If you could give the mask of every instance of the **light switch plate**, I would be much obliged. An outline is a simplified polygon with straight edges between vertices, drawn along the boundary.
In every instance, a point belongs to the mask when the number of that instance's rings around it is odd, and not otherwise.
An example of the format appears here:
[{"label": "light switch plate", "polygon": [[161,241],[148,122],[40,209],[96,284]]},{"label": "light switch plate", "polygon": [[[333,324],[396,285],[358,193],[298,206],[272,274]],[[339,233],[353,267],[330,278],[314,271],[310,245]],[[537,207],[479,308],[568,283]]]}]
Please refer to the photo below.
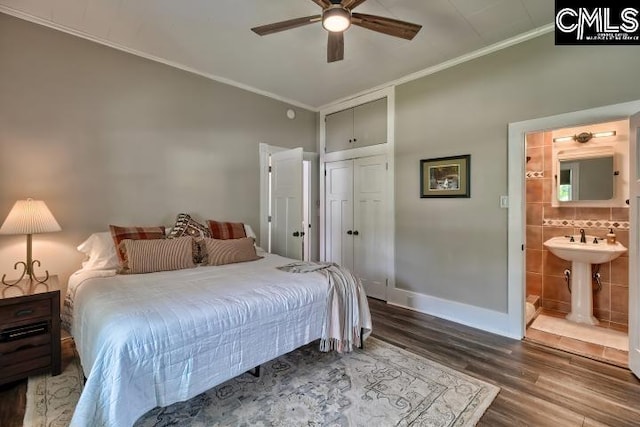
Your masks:
[{"label": "light switch plate", "polygon": [[500,208],[506,209],[509,208],[509,200],[508,196],[503,196],[500,196]]}]

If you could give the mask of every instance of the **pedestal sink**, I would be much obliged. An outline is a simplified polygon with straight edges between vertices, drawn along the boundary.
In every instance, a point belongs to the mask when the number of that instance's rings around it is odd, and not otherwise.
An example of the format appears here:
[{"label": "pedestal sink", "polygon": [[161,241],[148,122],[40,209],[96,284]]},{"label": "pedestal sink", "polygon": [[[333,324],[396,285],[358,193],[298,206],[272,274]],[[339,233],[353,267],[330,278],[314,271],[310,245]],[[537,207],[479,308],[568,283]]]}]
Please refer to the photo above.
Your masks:
[{"label": "pedestal sink", "polygon": [[565,317],[570,321],[592,325],[596,325],[600,322],[593,316],[593,304],[592,285],[591,264],[602,264],[615,259],[628,250],[618,242],[609,245],[605,240],[596,240],[595,236],[584,236],[587,243],[580,243],[581,235],[572,237],[554,237],[544,242],[544,246],[555,255],[560,258],[572,262],[571,273],[571,312]]}]

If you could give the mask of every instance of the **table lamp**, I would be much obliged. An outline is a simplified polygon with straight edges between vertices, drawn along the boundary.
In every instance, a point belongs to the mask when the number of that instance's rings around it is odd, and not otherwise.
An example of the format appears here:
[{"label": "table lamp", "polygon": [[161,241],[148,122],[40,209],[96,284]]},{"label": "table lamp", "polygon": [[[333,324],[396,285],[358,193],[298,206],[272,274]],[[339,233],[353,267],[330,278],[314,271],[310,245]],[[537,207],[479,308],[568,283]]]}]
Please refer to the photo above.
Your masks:
[{"label": "table lamp", "polygon": [[44,233],[60,231],[60,226],[44,202],[40,200],[34,200],[30,198],[24,200],[18,200],[14,205],[9,214],[0,228],[0,234],[11,235],[17,235],[24,234],[27,238],[27,248],[26,261],[19,261],[15,263],[14,269],[18,271],[18,266],[22,265],[24,269],[19,279],[10,283],[5,282],[6,274],[2,275],[2,284],[9,286],[17,285],[26,276],[32,281],[40,283],[44,283],[49,279],[49,274],[46,269],[44,279],[40,280],[34,275],[34,265],[41,266],[40,261],[32,259],[32,234]]}]

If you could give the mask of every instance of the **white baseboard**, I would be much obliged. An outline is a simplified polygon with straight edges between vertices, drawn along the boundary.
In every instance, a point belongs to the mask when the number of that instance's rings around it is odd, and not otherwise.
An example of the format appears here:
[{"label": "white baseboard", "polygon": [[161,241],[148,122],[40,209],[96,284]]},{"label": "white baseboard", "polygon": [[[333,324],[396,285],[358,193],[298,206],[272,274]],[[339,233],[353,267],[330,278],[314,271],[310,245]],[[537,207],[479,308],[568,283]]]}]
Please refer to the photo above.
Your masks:
[{"label": "white baseboard", "polygon": [[519,340],[523,338],[509,329],[509,317],[507,313],[500,312],[440,298],[395,288],[388,289],[388,303],[406,308],[479,329],[510,338]]}]

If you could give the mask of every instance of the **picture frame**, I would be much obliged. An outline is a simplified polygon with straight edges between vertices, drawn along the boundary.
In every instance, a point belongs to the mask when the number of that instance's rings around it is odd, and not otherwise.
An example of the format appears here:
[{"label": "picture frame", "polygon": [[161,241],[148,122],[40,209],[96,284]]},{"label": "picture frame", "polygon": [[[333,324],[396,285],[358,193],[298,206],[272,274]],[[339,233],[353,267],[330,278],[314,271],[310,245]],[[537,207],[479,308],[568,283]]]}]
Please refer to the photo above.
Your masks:
[{"label": "picture frame", "polygon": [[420,198],[470,198],[470,163],[471,155],[461,155],[457,156],[444,157],[420,160]]}]

